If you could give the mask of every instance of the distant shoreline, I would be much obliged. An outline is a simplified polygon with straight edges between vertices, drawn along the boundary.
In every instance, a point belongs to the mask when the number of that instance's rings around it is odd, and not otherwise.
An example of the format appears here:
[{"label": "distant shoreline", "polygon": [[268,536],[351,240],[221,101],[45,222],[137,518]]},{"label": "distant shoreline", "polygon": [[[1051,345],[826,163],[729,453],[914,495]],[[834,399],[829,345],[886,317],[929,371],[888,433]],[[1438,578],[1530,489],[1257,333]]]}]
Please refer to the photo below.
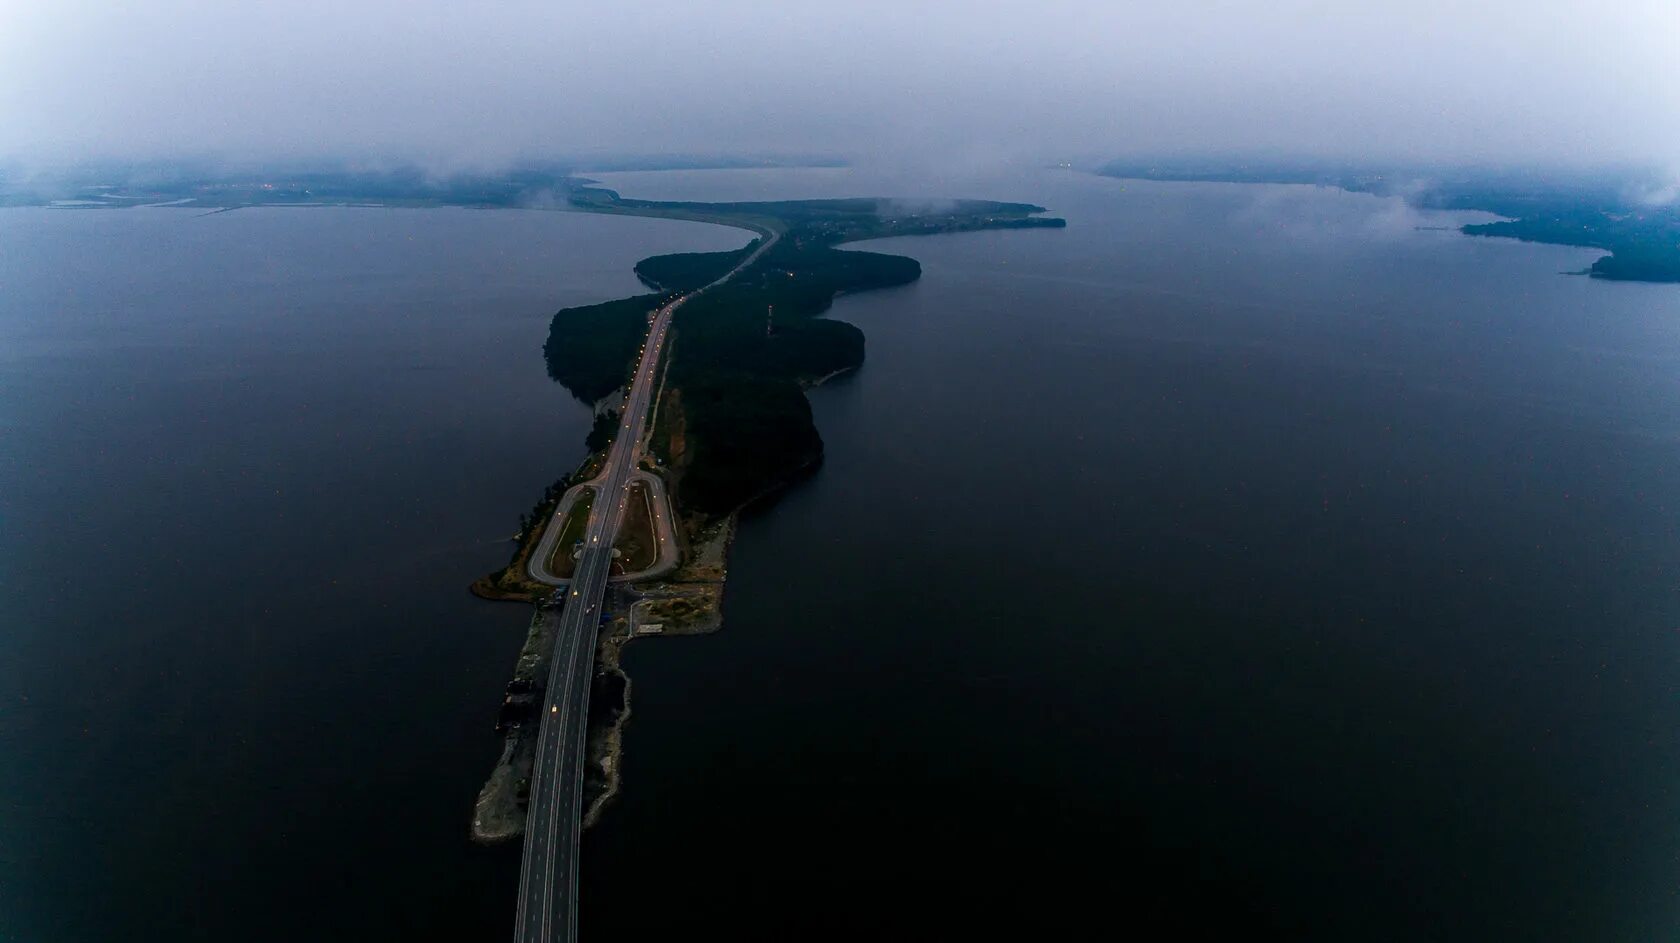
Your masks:
[{"label": "distant shoreline", "polygon": [[1338,171],[1281,166],[1216,168],[1113,162],[1092,172],[1099,176],[1158,182],[1197,182],[1318,186],[1399,199],[1421,209],[1482,211],[1501,217],[1498,221],[1467,224],[1456,228],[1463,235],[1514,239],[1527,242],[1595,249],[1609,253],[1596,260],[1585,272],[1596,280],[1680,283],[1680,205],[1650,206],[1630,203],[1611,187],[1557,184],[1541,179],[1511,179],[1462,173],[1449,182],[1419,182],[1417,174]]}]

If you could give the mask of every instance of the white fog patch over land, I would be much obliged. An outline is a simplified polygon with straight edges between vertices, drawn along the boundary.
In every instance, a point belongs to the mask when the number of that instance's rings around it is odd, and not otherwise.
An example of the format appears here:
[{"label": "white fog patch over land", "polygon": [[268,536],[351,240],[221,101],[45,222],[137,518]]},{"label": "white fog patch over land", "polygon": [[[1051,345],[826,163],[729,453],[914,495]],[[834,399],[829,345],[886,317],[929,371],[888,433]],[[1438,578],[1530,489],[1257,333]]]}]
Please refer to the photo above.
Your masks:
[{"label": "white fog patch over land", "polygon": [[[580,3],[458,4],[427,0],[262,5],[174,1],[141,5],[5,0],[0,31],[0,155],[16,165],[116,158],[333,156],[422,162],[440,170],[485,168],[552,153],[820,153],[961,177],[1007,162],[1219,151],[1317,156],[1340,160],[1672,165],[1680,146],[1679,5],[1667,0],[1622,3],[1416,0],[1238,2],[851,3],[653,2],[611,9]],[[1673,186],[1650,197],[1672,202]]]}]

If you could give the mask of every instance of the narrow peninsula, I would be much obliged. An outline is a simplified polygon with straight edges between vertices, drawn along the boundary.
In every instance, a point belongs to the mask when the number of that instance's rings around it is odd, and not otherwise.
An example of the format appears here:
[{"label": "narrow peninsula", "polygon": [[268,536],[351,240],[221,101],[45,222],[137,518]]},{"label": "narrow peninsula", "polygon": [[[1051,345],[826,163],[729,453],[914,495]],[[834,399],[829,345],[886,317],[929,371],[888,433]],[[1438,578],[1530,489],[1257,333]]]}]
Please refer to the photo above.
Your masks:
[{"label": "narrow peninsula", "polygon": [[909,284],[921,276],[920,263],[904,256],[837,248],[844,243],[877,238],[997,229],[1060,228],[1066,222],[1031,204],[962,200],[935,204],[874,198],[719,203],[634,201],[582,181],[567,196],[573,210],[705,221],[750,230],[757,238],[737,251],[654,256],[634,266],[646,294],[559,311],[542,346],[548,374],[597,414],[583,465],[549,487],[521,524],[509,565],[476,581],[471,588],[482,597],[536,603],[537,610],[500,714],[505,749],[474,810],[474,836],[481,841],[509,840],[521,832],[533,765],[543,682],[555,643],[560,594],[585,532],[595,479],[623,425],[617,412],[659,312],[675,312],[656,384],[625,528],[618,534],[596,652],[585,773],[586,824],[593,822],[616,789],[622,728],[629,713],[629,680],[619,667],[619,650],[632,637],[710,632],[719,628],[728,550],[739,511],[798,480],[820,463],[824,451],[805,390],[864,363],[864,335],[854,325],[824,317],[837,295]]},{"label": "narrow peninsula", "polygon": [[[415,167],[221,169],[141,165],[85,168],[57,177],[0,176],[0,206],[39,206],[67,210],[157,208],[200,215],[276,206],[447,207],[565,211],[681,219],[741,228],[755,237],[737,251],[661,255],[640,260],[633,271],[648,291],[618,300],[561,310],[553,318],[542,350],[547,373],[596,415],[581,464],[552,483],[520,520],[509,565],[470,584],[478,596],[536,605],[497,718],[505,747],[473,810],[472,835],[478,842],[510,841],[524,830],[546,701],[558,666],[587,686],[587,704],[568,711],[567,729],[587,716],[582,783],[587,825],[616,791],[622,727],[629,714],[629,680],[619,667],[619,649],[633,637],[706,633],[719,628],[728,553],[740,510],[794,483],[822,462],[823,448],[805,390],[863,364],[866,344],[859,328],[824,316],[837,295],[910,284],[921,276],[920,263],[903,256],[838,248],[865,239],[997,229],[1054,229],[1067,225],[1036,205],[974,200],[937,201],[866,198],[713,203],[627,199],[577,174],[577,163],[547,162],[492,172],[429,173]],[[575,607],[570,619],[588,618],[583,631],[562,631],[571,583],[590,577],[599,586],[604,571],[606,590]],[[675,159],[622,162],[624,169],[774,165],[774,160]],[[591,528],[597,506],[615,498],[613,529]],[[801,159],[799,165],[834,166],[834,161]],[[615,451],[621,435],[634,447]]]}]

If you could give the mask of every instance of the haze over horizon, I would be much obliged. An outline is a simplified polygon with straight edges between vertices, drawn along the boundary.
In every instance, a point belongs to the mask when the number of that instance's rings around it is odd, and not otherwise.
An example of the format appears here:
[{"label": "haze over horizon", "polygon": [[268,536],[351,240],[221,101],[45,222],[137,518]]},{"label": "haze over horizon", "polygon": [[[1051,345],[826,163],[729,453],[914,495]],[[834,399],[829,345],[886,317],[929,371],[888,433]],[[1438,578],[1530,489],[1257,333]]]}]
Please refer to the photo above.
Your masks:
[{"label": "haze over horizon", "polygon": [[1288,943],[1680,942],[1680,131],[1680,0],[928,0],[502,1],[0,0],[0,842],[0,943],[335,943],[434,938],[525,943],[1149,937]]},{"label": "haze over horizon", "polygon": [[1456,4],[1380,2],[1343,10],[1303,0],[1268,5],[1200,2],[1168,10],[1151,5],[1066,2],[979,10],[971,5],[852,3],[790,10],[766,3],[646,3],[627,9],[516,4],[489,10],[425,1],[331,7],[317,2],[266,7],[177,2],[125,9],[93,4],[11,4],[0,40],[0,160],[32,166],[115,159],[347,159],[414,161],[437,170],[487,168],[552,154],[833,154],[856,162],[955,173],[1015,162],[1157,154],[1256,153],[1368,162],[1446,162],[1680,168],[1680,63],[1671,53],[1680,29],[1680,6],[1655,0],[1603,7],[1583,2]]}]

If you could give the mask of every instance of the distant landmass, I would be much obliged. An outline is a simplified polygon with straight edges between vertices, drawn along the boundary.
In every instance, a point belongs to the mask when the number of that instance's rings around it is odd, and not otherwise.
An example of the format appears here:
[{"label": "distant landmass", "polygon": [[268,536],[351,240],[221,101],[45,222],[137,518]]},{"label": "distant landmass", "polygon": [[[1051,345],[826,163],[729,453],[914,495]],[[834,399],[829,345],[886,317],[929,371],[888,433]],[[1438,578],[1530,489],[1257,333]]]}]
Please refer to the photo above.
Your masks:
[{"label": "distant landmass", "polygon": [[42,172],[0,165],[0,206],[53,206],[65,208],[113,208],[166,204],[218,209],[268,205],[308,205],[457,206],[511,208],[549,208],[566,205],[572,192],[591,183],[577,174],[592,172],[845,166],[844,160],[825,156],[763,157],[688,155],[643,156],[594,155],[531,162],[493,171],[454,171],[441,173],[413,164],[367,168],[296,164],[225,167],[206,162],[139,163],[76,167]]},{"label": "distant landmass", "polygon": [[1475,168],[1354,169],[1310,163],[1116,160],[1096,170],[1106,176],[1151,180],[1307,184],[1402,198],[1419,208],[1486,211],[1508,218],[1500,221],[1462,226],[1461,231],[1469,235],[1513,238],[1531,242],[1596,248],[1610,253],[1594,262],[1586,273],[1601,279],[1680,283],[1680,200],[1647,198],[1661,189],[1657,182],[1629,174],[1546,173]]}]

